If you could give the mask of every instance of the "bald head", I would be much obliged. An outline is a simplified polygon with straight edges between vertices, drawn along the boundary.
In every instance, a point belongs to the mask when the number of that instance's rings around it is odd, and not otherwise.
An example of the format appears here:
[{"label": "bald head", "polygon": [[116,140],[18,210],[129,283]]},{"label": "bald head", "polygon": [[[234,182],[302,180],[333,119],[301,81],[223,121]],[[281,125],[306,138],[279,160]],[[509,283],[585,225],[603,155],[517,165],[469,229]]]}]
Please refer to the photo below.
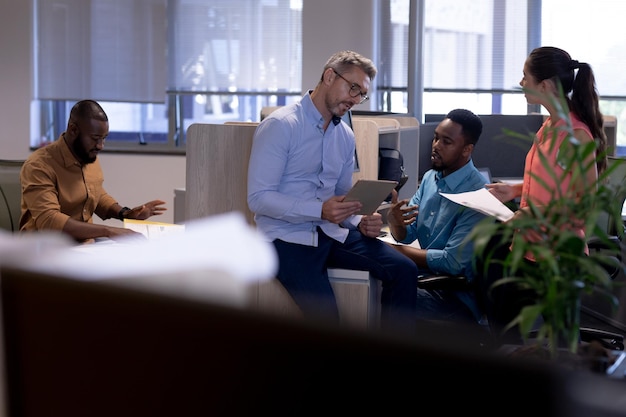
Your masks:
[{"label": "bald head", "polygon": [[104,122],[108,122],[108,118],[105,112],[100,105],[100,104],[95,101],[91,100],[83,100],[78,102],[73,106],[71,110],[68,125],[71,123],[81,124],[78,122],[83,122],[94,119],[100,121]]}]

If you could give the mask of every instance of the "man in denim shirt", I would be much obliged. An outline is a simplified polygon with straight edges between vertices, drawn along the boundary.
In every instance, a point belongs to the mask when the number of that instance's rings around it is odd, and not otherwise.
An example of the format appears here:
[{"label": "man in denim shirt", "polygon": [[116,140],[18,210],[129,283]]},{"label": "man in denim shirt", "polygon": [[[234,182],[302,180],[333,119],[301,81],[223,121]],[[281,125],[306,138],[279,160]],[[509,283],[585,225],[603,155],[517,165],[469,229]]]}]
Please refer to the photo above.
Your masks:
[{"label": "man in denim shirt", "polygon": [[[479,117],[469,110],[455,109],[448,113],[436,128],[432,142],[431,169],[425,173],[413,198],[399,201],[395,197],[388,214],[388,223],[393,237],[397,242],[409,244],[418,239],[419,247],[394,245],[396,249],[413,260],[419,269],[419,274],[436,274],[465,275],[469,280],[473,279],[472,255],[474,245],[464,240],[475,225],[486,216],[477,211],[464,207],[445,198],[439,193],[459,193],[473,191],[485,187],[486,179],[473,164],[472,152],[482,132],[482,123]],[[419,318],[441,320],[482,322],[482,314],[478,307],[473,291],[430,291],[418,289],[417,313]]]}]

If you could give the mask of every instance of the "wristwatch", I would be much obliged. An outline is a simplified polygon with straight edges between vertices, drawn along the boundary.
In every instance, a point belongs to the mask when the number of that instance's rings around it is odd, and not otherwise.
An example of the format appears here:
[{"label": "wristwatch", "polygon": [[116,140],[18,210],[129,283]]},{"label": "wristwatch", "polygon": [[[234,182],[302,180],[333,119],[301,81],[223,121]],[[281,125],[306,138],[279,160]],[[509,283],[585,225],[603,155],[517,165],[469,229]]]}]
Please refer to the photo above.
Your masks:
[{"label": "wristwatch", "polygon": [[118,213],[118,219],[122,221],[123,221],[127,212],[131,211],[132,210],[128,207],[123,207]]}]

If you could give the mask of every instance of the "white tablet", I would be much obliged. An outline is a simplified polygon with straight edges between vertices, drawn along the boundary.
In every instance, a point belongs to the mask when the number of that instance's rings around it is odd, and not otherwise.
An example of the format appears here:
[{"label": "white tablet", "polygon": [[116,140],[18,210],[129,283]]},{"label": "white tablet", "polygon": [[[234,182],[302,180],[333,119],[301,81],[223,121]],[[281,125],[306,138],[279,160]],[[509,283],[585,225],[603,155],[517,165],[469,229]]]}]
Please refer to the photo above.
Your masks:
[{"label": "white tablet", "polygon": [[362,208],[359,214],[373,214],[398,183],[396,181],[382,180],[365,180],[361,179],[356,182],[346,196],[344,201],[360,201],[362,204]]}]

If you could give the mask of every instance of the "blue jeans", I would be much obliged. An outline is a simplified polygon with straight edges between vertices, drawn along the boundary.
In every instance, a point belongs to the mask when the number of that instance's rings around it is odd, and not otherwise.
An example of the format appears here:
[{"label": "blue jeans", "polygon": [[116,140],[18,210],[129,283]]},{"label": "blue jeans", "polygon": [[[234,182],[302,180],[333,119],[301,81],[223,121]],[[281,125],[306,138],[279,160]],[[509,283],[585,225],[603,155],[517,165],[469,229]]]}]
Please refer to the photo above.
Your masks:
[{"label": "blue jeans", "polygon": [[336,300],[328,276],[328,267],[368,271],[382,283],[381,304],[381,327],[413,331],[415,323],[415,316],[417,277],[417,268],[413,261],[401,254],[385,243],[375,238],[366,237],[356,230],[350,230],[346,241],[342,243],[330,238],[319,229],[318,247],[290,243],[279,240],[273,242],[279,258],[279,269],[277,278],[293,298],[305,315],[319,317],[337,322],[339,318]]}]

